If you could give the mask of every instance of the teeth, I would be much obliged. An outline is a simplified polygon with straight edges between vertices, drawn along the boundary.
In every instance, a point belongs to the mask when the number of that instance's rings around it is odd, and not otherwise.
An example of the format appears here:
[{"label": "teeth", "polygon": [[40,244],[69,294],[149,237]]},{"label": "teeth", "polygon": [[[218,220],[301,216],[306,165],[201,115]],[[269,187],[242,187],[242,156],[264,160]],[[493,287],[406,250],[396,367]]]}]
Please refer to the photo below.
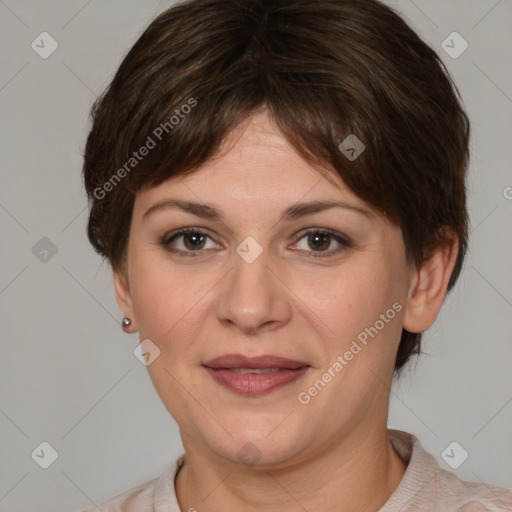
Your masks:
[{"label": "teeth", "polygon": [[259,369],[239,368],[234,368],[230,370],[241,374],[249,374],[251,373],[255,374],[259,374],[272,373],[280,371],[280,368],[271,368]]}]

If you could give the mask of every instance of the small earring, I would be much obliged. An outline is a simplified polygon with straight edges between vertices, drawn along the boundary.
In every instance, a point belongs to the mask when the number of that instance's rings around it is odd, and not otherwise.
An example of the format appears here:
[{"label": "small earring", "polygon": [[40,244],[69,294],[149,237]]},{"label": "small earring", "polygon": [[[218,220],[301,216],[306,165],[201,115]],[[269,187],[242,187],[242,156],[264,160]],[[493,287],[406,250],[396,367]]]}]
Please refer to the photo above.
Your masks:
[{"label": "small earring", "polygon": [[132,320],[130,318],[126,317],[124,317],[121,324],[122,328],[122,329],[126,331],[131,325],[132,324]]}]

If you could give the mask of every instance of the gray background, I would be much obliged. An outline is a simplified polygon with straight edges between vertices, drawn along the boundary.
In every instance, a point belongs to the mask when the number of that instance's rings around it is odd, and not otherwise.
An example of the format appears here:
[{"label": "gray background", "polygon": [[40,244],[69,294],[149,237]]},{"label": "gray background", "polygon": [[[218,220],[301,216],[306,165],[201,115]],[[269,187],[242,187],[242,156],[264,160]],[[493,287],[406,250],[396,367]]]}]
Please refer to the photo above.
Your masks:
[{"label": "gray background", "polygon": [[[0,79],[1,149],[0,229],[3,260],[0,271],[1,345],[0,368],[0,511],[66,511],[89,507],[124,490],[158,476],[182,449],[177,427],[161,403],[142,364],[132,355],[139,338],[121,333],[109,269],[89,247],[86,237],[86,202],[81,181],[81,154],[89,126],[88,113],[93,99],[107,86],[121,59],[155,15],[170,6],[172,2],[132,0],[88,0],[48,1],[0,0],[1,75]],[[392,2],[443,58],[460,89],[473,126],[472,157],[469,181],[469,204],[472,223],[471,247],[462,277],[434,326],[427,332],[423,356],[392,389],[389,426],[415,433],[445,469],[450,469],[440,454],[455,439],[470,455],[455,472],[462,477],[512,487],[512,421],[512,384],[510,368],[512,352],[512,200],[511,147],[512,75],[508,56],[511,45],[512,0],[400,1]],[[45,440],[58,452],[58,459],[47,469],[42,469],[30,455]],[[51,56],[43,60],[30,45],[45,30],[60,44]],[[469,48],[455,60],[440,45],[455,30],[469,43]],[[43,253],[49,247],[47,237],[58,251]]]}]

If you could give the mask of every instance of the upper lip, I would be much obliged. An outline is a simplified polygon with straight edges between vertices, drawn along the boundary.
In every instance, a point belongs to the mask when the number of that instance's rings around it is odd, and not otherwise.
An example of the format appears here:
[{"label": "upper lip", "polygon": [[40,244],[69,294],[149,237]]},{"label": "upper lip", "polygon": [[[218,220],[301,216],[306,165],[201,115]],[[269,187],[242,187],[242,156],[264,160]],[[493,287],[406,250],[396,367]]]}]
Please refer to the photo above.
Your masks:
[{"label": "upper lip", "polygon": [[309,366],[307,363],[272,355],[264,355],[253,357],[249,357],[239,354],[226,354],[203,363],[204,366],[214,369],[229,369],[236,368],[259,369],[272,368],[297,369],[305,366]]}]

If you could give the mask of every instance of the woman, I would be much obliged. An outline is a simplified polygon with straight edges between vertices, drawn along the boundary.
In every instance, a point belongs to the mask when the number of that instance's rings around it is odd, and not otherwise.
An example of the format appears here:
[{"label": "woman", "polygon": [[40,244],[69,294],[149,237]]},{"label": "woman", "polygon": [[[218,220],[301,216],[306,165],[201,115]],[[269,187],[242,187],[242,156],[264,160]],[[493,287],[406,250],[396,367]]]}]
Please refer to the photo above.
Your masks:
[{"label": "woman", "polygon": [[185,451],[162,476],[98,505],[103,511],[320,511],[512,510],[512,492],[492,485],[466,482],[441,468],[410,433],[386,429],[391,381],[420,347],[421,335],[436,319],[446,295],[459,277],[467,246],[468,224],[464,181],[468,162],[469,123],[458,99],[456,89],[438,57],[393,10],[374,0],[193,0],[170,8],[150,25],[125,58],[107,91],[93,107],[93,124],[85,150],[84,179],[91,206],[88,232],[91,243],[112,265],[116,297],[123,316],[122,329],[140,335],[140,353],[159,396],[179,426]]}]

